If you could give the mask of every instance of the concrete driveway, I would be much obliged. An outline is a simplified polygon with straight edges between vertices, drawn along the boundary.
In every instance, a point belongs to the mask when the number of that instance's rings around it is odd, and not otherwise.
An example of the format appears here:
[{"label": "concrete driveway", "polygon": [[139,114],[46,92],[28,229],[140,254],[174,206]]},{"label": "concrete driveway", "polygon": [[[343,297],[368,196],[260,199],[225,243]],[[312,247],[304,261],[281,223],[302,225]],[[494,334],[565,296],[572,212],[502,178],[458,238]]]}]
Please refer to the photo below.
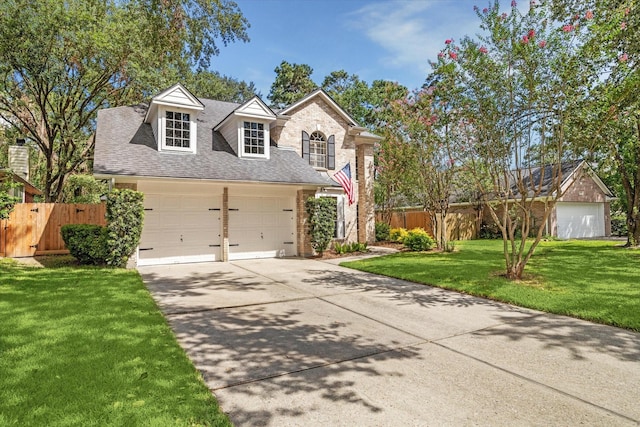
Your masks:
[{"label": "concrete driveway", "polygon": [[640,334],[560,316],[555,316],[415,284],[342,268],[331,262],[296,259],[271,259],[233,262],[147,267],[139,270],[182,345],[233,422],[238,426],[385,425],[638,425],[640,421]]}]

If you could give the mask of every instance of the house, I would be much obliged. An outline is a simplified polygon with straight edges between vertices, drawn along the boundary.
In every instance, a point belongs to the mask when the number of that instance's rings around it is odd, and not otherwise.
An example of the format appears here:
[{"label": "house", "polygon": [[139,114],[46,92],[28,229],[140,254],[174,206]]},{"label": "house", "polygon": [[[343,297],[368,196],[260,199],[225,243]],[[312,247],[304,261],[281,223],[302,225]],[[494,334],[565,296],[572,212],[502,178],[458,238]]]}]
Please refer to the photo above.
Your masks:
[{"label": "house", "polygon": [[[611,232],[611,225],[610,202],[615,197],[612,193],[586,162],[582,161],[568,161],[561,164],[560,171],[561,175],[560,196],[555,204],[550,207],[551,211],[544,226],[546,235],[555,236],[562,239],[599,237],[610,236]],[[523,181],[528,188],[537,188],[535,192],[531,190],[527,197],[534,197],[533,212],[533,226],[537,227],[544,219],[545,210],[548,205],[544,202],[555,197],[554,174],[558,174],[558,167],[545,166],[521,171],[525,174]],[[489,209],[480,209],[482,204],[471,202],[454,202],[450,204],[449,213],[456,214],[463,214],[480,213],[480,221],[486,224],[493,224]],[[519,194],[514,185],[511,190],[513,197],[518,198]]]},{"label": "house", "polygon": [[[115,188],[131,188],[144,193],[145,219],[140,243],[136,256],[137,265],[196,262],[286,256],[309,256],[313,251],[305,227],[306,221],[305,200],[310,197],[332,197],[337,207],[336,238],[352,241],[371,242],[374,238],[373,169],[373,144],[380,139],[362,127],[325,92],[319,89],[281,111],[273,111],[257,96],[242,104],[197,98],[180,83],[151,98],[150,104],[104,109],[98,112],[95,140],[94,175],[99,179],[109,179]],[[350,206],[341,186],[331,177],[349,163],[357,200]]]},{"label": "house", "polygon": [[17,186],[11,190],[11,193],[19,198],[19,203],[33,203],[36,196],[42,196],[43,192],[29,182],[29,149],[25,144],[24,139],[18,139],[15,145],[9,146],[8,157],[9,169],[0,169],[0,182],[10,178]]}]

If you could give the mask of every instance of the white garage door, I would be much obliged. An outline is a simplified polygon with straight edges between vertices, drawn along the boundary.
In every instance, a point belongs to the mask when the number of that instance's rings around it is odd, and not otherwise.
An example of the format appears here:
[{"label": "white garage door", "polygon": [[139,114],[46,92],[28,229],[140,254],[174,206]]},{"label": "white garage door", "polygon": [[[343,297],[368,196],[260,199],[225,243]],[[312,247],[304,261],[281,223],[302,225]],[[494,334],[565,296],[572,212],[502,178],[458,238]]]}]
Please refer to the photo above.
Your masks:
[{"label": "white garage door", "polygon": [[295,199],[286,197],[229,197],[229,256],[230,260],[257,258],[263,258],[296,255],[295,222]]},{"label": "white garage door", "polygon": [[600,203],[577,203],[559,202],[557,205],[557,220],[558,238],[576,238],[600,237],[605,235],[604,216],[604,204]]},{"label": "white garage door", "polygon": [[221,246],[221,203],[219,197],[203,195],[178,195],[144,194],[145,215],[139,250],[138,265],[146,265],[180,263],[215,261],[220,260]]}]

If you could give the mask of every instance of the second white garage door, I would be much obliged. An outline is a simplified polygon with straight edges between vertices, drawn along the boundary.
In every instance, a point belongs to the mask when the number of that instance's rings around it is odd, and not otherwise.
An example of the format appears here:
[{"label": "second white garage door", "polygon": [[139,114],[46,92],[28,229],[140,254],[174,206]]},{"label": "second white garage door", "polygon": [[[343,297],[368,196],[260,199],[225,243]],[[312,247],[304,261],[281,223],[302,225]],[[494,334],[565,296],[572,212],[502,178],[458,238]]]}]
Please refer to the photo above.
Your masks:
[{"label": "second white garage door", "polygon": [[286,256],[296,256],[296,232],[295,198],[291,197],[229,197],[229,260]]},{"label": "second white garage door", "polygon": [[557,233],[559,238],[569,239],[570,238],[580,238],[601,237],[605,235],[604,214],[604,203],[580,203],[558,202],[556,206],[557,216]]}]

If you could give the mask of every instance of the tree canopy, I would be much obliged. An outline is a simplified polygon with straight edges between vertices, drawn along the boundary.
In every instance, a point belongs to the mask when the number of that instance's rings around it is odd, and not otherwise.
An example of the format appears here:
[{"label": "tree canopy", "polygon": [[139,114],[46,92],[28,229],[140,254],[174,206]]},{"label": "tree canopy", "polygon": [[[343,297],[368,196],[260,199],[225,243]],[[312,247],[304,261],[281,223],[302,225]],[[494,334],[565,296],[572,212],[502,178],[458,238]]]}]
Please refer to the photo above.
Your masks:
[{"label": "tree canopy", "polygon": [[97,109],[139,100],[189,75],[192,69],[204,69],[210,65],[211,57],[219,52],[218,42],[225,44],[238,40],[246,41],[248,24],[235,2],[228,0],[168,0],[160,2],[152,0],[8,0],[0,3],[0,117],[38,147],[45,161],[43,185],[46,201],[57,201],[61,195],[66,177],[91,157],[93,146],[92,134]]}]

